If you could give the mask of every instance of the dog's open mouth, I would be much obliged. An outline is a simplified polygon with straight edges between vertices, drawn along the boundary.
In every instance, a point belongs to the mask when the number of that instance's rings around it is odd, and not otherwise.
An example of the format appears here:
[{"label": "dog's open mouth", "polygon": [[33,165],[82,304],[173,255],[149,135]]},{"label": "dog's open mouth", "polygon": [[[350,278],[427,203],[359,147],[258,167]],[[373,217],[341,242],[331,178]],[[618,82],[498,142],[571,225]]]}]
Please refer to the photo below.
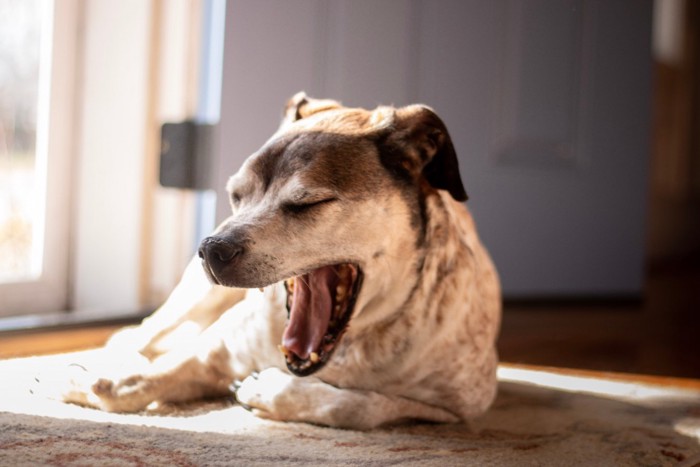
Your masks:
[{"label": "dog's open mouth", "polygon": [[280,348],[286,359],[287,366],[291,372],[298,376],[307,376],[319,370],[327,362],[348,325],[361,287],[363,275],[359,267],[353,264],[344,263],[334,265],[324,266],[302,275],[286,280],[288,320]]}]

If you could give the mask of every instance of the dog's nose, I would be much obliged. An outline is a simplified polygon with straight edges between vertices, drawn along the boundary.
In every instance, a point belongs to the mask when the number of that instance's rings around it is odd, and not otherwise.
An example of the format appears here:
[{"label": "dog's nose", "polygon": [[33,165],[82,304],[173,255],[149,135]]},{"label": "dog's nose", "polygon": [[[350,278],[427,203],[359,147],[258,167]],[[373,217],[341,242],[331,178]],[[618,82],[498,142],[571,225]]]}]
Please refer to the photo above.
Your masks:
[{"label": "dog's nose", "polygon": [[223,266],[229,263],[242,252],[242,246],[214,237],[207,237],[202,242],[198,251],[199,257],[207,262],[211,267],[216,268]]}]

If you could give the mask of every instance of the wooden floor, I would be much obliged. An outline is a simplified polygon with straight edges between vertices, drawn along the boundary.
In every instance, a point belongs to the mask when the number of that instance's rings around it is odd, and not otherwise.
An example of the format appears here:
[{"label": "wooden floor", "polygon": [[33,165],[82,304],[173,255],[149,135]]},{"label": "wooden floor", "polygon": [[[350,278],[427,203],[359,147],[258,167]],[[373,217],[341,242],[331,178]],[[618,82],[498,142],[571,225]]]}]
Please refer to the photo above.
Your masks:
[{"label": "wooden floor", "polygon": [[700,378],[700,269],[696,266],[665,265],[653,268],[649,274],[644,296],[638,303],[574,303],[506,304],[499,346],[501,359],[508,362],[655,375]]},{"label": "wooden floor", "polygon": [[[499,345],[500,359],[505,362],[610,372],[692,378],[700,379],[700,268],[683,268],[658,268],[650,274],[644,299],[637,303],[558,303],[520,304],[506,303]],[[122,325],[100,325],[90,327],[17,333],[0,337],[0,357],[19,356],[89,348],[101,345],[114,330]]]},{"label": "wooden floor", "polygon": [[103,345],[111,334],[121,326],[115,325],[102,325],[98,326],[87,326],[79,328],[16,332],[0,336],[0,358],[5,358],[41,355],[94,348]]}]

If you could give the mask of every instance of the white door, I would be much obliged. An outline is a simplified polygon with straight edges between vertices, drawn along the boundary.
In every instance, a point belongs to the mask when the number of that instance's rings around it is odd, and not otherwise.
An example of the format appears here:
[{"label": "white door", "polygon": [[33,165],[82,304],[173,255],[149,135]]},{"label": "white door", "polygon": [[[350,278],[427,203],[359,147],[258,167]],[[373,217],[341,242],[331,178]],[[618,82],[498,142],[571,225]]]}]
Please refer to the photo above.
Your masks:
[{"label": "white door", "polygon": [[[435,108],[449,128],[459,156],[462,174],[483,240],[489,248],[502,275],[505,295],[511,297],[636,295],[642,290],[650,126],[650,73],[651,1],[513,0],[484,1],[366,0],[229,1],[227,8],[221,117],[221,147],[217,186],[223,188],[226,178],[271,135],[278,123],[283,102],[300,89],[313,96],[338,98],[348,105],[369,106],[423,102]],[[228,209],[225,197],[219,196],[218,217],[223,219]]]}]

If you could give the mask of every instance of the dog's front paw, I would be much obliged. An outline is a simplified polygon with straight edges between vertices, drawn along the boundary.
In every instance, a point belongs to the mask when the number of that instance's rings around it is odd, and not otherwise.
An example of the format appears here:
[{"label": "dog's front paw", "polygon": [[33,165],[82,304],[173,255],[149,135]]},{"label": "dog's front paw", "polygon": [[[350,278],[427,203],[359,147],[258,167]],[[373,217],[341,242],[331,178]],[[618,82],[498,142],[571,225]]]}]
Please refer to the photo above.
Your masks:
[{"label": "dog's front paw", "polygon": [[83,361],[79,363],[66,363],[36,375],[30,392],[37,396],[61,401],[112,412],[134,412],[144,409],[151,401],[148,394],[149,380],[141,373],[134,373],[124,376],[123,369],[112,367],[110,372],[102,371],[96,373],[90,369],[98,367],[92,361]]},{"label": "dog's front paw", "polygon": [[305,422],[319,425],[360,429],[369,429],[377,426],[384,422],[387,414],[387,398],[370,392],[336,388],[313,376],[297,377],[275,368],[262,371],[259,375],[250,376],[243,381],[236,392],[236,398],[243,406],[259,417],[275,420],[291,422]]},{"label": "dog's front paw", "polygon": [[299,403],[293,398],[295,377],[277,368],[269,368],[257,374],[249,376],[242,382],[235,392],[236,398],[241,405],[259,417],[277,420],[291,420],[296,409],[295,404]]},{"label": "dog's front paw", "polygon": [[137,412],[146,408],[151,401],[147,394],[148,381],[143,376],[137,375],[122,379],[114,380],[107,378],[97,378],[87,374],[80,381],[78,385],[73,378],[73,384],[63,395],[64,401],[94,408],[110,412]]},{"label": "dog's front paw", "polygon": [[100,409],[111,412],[138,412],[147,409],[154,400],[150,390],[151,386],[150,379],[142,375],[133,375],[128,377],[117,380],[113,380],[105,378],[101,378],[94,382],[91,388],[91,392],[100,400],[99,407]]}]

